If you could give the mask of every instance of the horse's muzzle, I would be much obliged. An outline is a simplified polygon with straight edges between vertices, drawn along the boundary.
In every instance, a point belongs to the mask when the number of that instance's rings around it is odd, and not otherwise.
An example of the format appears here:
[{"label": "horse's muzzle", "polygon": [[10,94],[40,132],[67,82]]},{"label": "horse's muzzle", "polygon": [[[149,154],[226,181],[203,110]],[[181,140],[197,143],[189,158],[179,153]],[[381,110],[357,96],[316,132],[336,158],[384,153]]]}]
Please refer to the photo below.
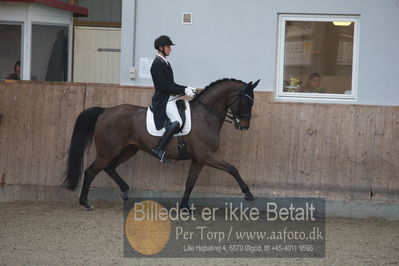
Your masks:
[{"label": "horse's muzzle", "polygon": [[234,125],[237,130],[242,130],[240,131],[249,130],[249,126],[242,126],[238,123],[235,123]]}]

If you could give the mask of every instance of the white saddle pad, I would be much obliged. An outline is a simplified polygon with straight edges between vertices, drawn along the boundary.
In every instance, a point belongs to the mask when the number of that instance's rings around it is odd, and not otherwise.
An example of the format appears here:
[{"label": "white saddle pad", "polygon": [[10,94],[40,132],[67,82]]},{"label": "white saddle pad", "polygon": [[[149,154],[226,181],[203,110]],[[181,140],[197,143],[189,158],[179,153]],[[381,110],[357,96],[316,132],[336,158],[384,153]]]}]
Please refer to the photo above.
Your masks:
[{"label": "white saddle pad", "polygon": [[[152,112],[150,108],[148,106],[146,117],[146,125],[148,133],[153,136],[162,136],[165,131],[165,127],[159,130],[157,130],[155,125],[153,112]],[[186,114],[186,121],[184,126],[182,132],[179,132],[173,136],[183,136],[188,134],[191,130],[191,114],[190,105],[188,101],[185,101],[186,105],[185,116]]]}]

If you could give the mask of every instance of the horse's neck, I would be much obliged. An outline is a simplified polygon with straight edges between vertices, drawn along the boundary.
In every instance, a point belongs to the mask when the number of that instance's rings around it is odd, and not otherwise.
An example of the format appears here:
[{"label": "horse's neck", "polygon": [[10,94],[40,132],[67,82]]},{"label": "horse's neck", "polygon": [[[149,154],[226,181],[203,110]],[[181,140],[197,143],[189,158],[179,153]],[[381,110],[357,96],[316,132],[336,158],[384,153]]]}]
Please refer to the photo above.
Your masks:
[{"label": "horse's neck", "polygon": [[200,101],[204,104],[224,114],[226,113],[228,108],[227,103],[230,96],[233,91],[233,89],[229,88],[212,88],[212,91],[210,91],[200,96]]},{"label": "horse's neck", "polygon": [[228,100],[234,91],[234,89],[230,88],[211,88],[212,91],[205,92],[203,95],[199,96],[201,98],[197,99],[201,102],[194,108],[199,108],[202,113],[206,114],[207,118],[207,122],[210,126],[214,126],[215,132],[219,132],[223,124],[227,113],[228,107]]}]

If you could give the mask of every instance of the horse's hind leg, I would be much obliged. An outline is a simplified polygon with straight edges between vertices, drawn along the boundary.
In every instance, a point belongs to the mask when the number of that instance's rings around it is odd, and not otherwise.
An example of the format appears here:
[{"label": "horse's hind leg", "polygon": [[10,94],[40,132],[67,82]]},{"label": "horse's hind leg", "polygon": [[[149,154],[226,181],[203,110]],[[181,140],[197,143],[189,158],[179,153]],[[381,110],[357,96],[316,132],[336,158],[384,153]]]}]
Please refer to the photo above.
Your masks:
[{"label": "horse's hind leg", "polygon": [[189,208],[188,202],[191,193],[198,177],[203,167],[203,165],[198,163],[194,161],[193,160],[190,168],[188,177],[186,183],[186,185],[184,193],[180,206],[182,208]]},{"label": "horse's hind leg", "polygon": [[129,197],[129,186],[120,176],[116,171],[116,168],[121,164],[125,162],[137,153],[138,149],[137,147],[133,145],[128,145],[130,146],[125,147],[121,152],[104,170],[117,184],[119,187],[121,191],[121,196],[122,200],[126,201]]},{"label": "horse's hind leg", "polygon": [[231,174],[235,179],[239,185],[242,191],[245,195],[245,200],[253,201],[255,199],[254,198],[248,186],[241,177],[238,170],[232,165],[220,159],[216,158],[212,156],[208,156],[206,159],[204,164],[218,169],[223,170]]},{"label": "horse's hind leg", "polygon": [[98,156],[97,156],[93,163],[92,162],[91,166],[86,169],[84,175],[84,179],[82,188],[79,201],[81,205],[85,206],[85,210],[93,210],[93,208],[88,202],[88,194],[90,186],[92,182],[98,173],[102,171],[107,165],[110,161]]}]

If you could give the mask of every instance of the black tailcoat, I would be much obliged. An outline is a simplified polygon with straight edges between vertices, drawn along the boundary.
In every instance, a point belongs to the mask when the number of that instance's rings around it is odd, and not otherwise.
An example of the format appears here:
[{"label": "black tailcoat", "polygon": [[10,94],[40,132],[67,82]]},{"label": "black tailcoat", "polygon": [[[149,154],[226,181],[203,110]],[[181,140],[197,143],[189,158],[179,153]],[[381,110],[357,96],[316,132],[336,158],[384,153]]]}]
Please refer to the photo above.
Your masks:
[{"label": "black tailcoat", "polygon": [[155,125],[158,130],[164,127],[165,120],[167,119],[166,110],[166,106],[170,95],[184,95],[186,86],[179,85],[174,82],[173,70],[172,70],[171,66],[158,56],[157,55],[152,64],[151,69],[151,73],[153,81],[155,88],[155,92],[152,98],[152,106],[154,115]]}]

